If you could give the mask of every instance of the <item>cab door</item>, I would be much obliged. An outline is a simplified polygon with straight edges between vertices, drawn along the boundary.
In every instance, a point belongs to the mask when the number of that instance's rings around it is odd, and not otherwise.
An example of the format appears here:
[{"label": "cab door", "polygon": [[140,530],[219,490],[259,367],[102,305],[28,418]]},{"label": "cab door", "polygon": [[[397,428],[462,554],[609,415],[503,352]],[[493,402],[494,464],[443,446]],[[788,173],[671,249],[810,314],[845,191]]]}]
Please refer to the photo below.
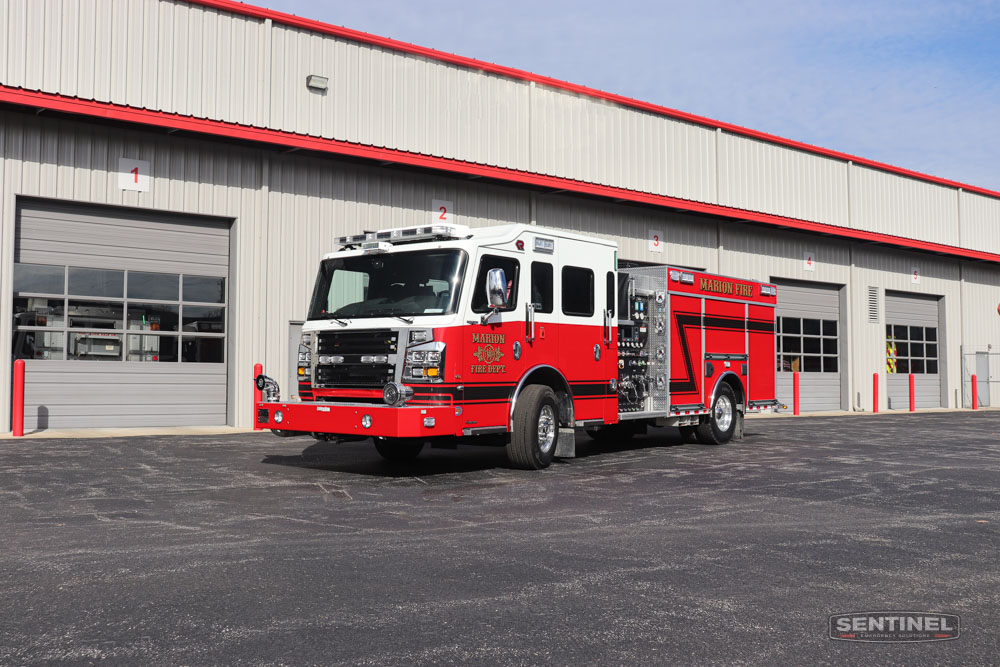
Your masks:
[{"label": "cab door", "polygon": [[[509,417],[509,400],[524,370],[525,295],[524,259],[522,254],[494,248],[485,248],[480,251],[475,265],[474,276],[463,329],[462,358],[459,367],[467,409],[466,424],[471,428],[506,425]],[[487,277],[490,269],[502,269],[507,287],[507,305],[494,312],[489,305],[486,289]]]}]

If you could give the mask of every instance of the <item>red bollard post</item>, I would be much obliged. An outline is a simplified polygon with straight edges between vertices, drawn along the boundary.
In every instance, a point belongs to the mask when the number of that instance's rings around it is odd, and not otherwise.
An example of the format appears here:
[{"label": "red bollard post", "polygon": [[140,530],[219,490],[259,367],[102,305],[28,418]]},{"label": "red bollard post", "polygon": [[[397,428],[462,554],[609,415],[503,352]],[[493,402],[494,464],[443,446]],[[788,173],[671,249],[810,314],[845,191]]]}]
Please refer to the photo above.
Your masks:
[{"label": "red bollard post", "polygon": [[873,375],[873,413],[879,413],[879,373],[875,372]]},{"label": "red bollard post", "polygon": [[253,377],[255,381],[254,390],[254,406],[251,414],[253,422],[253,430],[262,430],[257,424],[256,411],[256,407],[258,403],[262,402],[263,398],[263,394],[261,390],[256,388],[256,378],[263,373],[263,368],[262,364],[258,363],[254,365],[254,373]]},{"label": "red bollard post", "polygon": [[800,385],[799,372],[793,372],[793,414],[797,416],[800,414]]},{"label": "red bollard post", "polygon": [[973,374],[971,377],[972,403],[972,409],[977,411],[978,407],[977,380],[977,375]]},{"label": "red bollard post", "polygon": [[24,433],[24,390],[25,364],[24,360],[19,359],[14,362],[12,409],[12,435],[15,437],[22,437]]},{"label": "red bollard post", "polygon": [[909,376],[909,412],[915,412],[915,375],[911,373]]}]

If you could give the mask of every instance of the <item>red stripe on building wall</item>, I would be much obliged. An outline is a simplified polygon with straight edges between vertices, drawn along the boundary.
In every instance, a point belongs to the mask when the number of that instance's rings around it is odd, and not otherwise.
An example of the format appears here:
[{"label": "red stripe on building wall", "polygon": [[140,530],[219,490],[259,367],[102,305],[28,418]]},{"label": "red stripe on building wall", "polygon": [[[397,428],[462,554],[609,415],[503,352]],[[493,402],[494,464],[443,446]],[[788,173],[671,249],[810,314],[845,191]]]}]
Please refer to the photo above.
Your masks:
[{"label": "red stripe on building wall", "polygon": [[919,180],[1000,199],[1000,192],[945,179],[793,140],[646,102],[505,66],[490,63],[404,42],[231,0],[183,0],[189,3],[260,19],[268,19],[283,25],[363,43],[520,80],[529,81],[676,119],[714,129],[720,129],[733,134],[760,140],[818,155],[844,161]]},{"label": "red stripe on building wall", "polygon": [[556,177],[498,167],[280,131],[87,100],[0,86],[0,102],[135,124],[187,131],[202,134],[332,154],[363,158],[529,185],[718,216],[734,220],[760,223],[790,229],[814,232],[967,258],[1000,263],[1000,254],[996,254],[880,233],[750,211]]}]

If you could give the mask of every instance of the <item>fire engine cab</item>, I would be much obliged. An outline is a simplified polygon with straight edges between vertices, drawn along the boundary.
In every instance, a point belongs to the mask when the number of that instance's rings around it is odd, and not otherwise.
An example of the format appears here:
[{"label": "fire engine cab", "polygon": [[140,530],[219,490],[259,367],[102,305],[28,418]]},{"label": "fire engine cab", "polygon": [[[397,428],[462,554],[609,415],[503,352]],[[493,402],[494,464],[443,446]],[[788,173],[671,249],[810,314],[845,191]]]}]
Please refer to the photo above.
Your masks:
[{"label": "fire engine cab", "polygon": [[575,456],[575,429],[582,426],[595,440],[624,439],[651,426],[678,426],[685,437],[716,445],[742,436],[743,415],[775,405],[775,286],[661,265],[620,267],[615,242],[559,230],[521,224],[475,229],[455,224],[400,228],[339,238],[340,250],[322,258],[300,344],[298,400],[281,400],[278,384],[263,374],[254,379],[264,398],[255,404],[256,427],[281,433],[308,432],[321,439],[372,439],[379,454],[395,461],[414,459],[425,445],[449,448],[461,443],[505,445],[512,465],[532,469],[546,468],[554,458]]}]

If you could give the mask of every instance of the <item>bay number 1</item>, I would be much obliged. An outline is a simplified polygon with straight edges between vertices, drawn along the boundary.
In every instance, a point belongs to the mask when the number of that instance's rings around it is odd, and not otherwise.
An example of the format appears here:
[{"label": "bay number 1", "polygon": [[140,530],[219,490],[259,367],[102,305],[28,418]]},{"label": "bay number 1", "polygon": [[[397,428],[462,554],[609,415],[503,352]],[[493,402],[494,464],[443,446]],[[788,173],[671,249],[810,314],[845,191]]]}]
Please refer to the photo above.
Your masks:
[{"label": "bay number 1", "polygon": [[150,190],[151,175],[150,168],[150,163],[147,161],[124,157],[119,159],[118,170],[118,187],[123,190],[128,190],[146,192]]}]

